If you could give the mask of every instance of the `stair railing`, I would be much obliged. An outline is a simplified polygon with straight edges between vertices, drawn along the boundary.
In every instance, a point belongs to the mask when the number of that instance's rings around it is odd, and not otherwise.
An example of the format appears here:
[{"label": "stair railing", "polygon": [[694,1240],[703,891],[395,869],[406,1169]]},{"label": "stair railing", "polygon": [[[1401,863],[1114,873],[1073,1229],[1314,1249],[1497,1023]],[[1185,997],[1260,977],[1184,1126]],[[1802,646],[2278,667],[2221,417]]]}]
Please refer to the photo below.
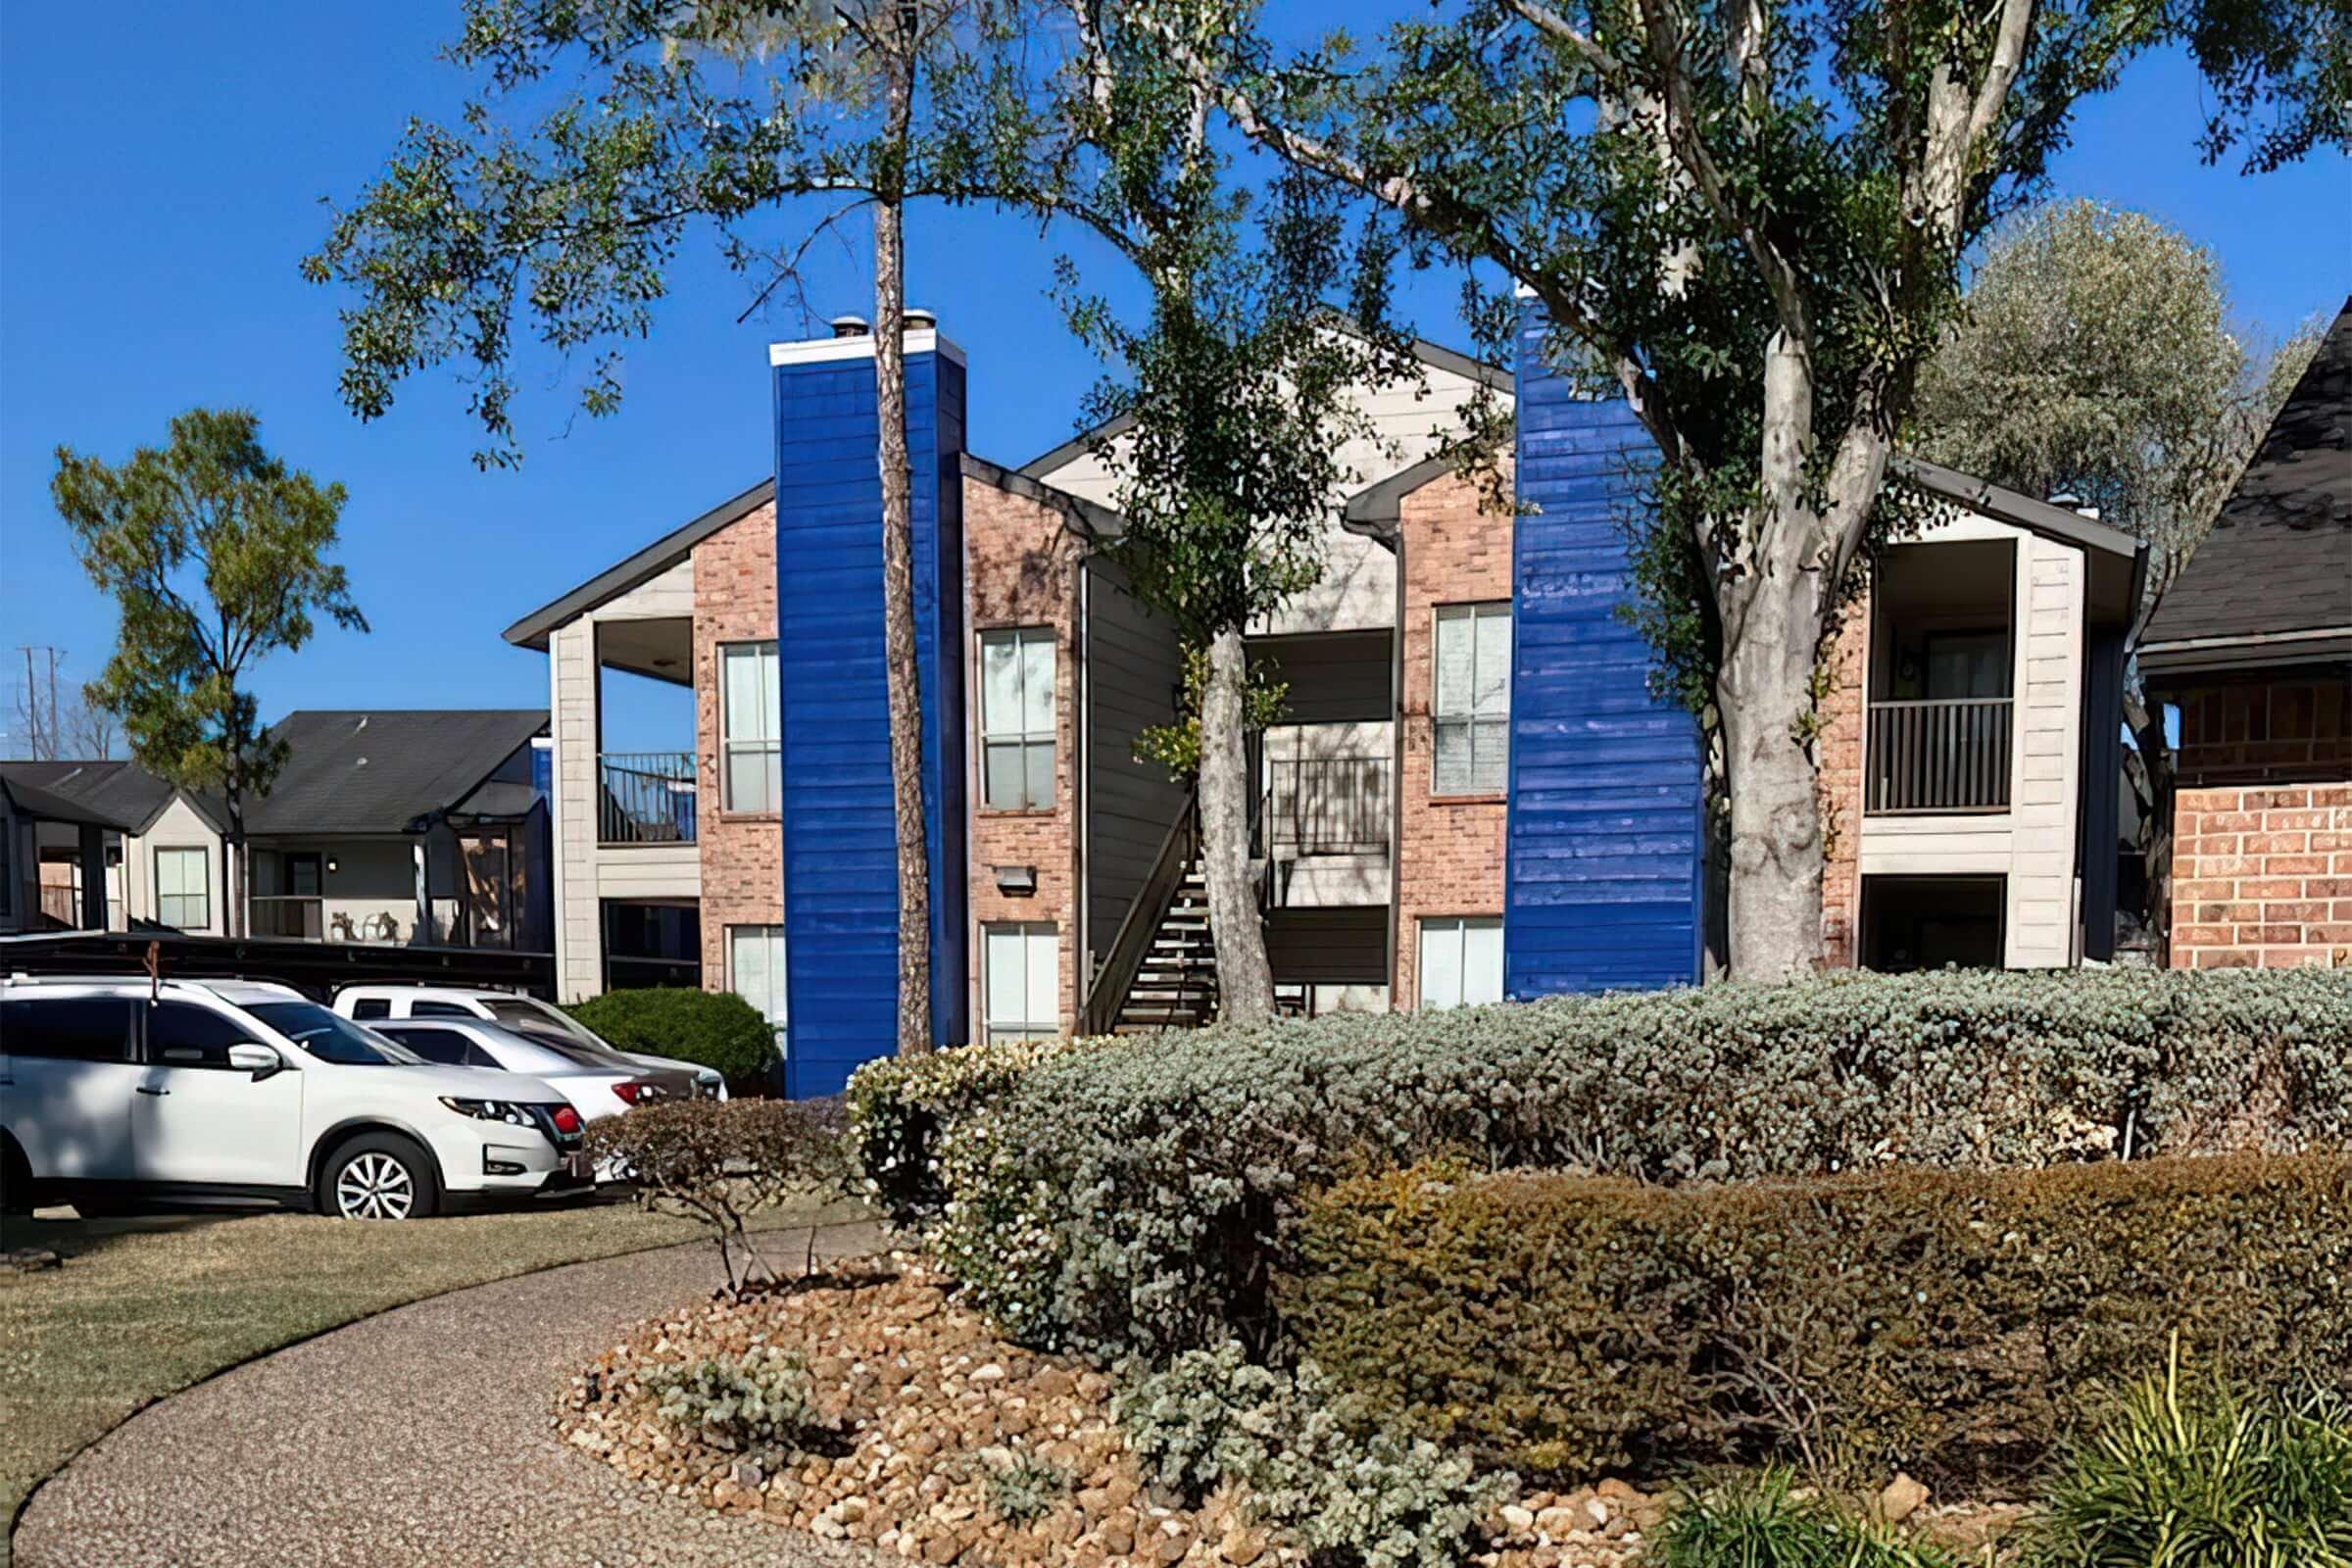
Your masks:
[{"label": "stair railing", "polygon": [[1082,1017],[1082,1032],[1091,1036],[1111,1032],[1176,894],[1200,851],[1200,829],[1197,797],[1189,795],[1164,836],[1148,878],[1130,905],[1088,994]]}]

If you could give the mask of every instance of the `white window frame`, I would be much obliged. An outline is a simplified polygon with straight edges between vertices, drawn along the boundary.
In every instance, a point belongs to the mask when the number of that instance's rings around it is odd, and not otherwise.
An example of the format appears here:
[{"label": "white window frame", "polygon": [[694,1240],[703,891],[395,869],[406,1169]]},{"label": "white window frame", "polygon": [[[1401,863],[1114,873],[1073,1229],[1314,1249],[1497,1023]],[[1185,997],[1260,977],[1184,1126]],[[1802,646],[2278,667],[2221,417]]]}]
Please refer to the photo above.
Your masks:
[{"label": "white window frame", "polygon": [[[978,634],[979,689],[980,787],[982,808],[989,810],[1027,811],[1052,809],[1055,795],[1055,684],[1058,680],[1058,641],[1054,627],[1037,625],[984,629]],[[988,698],[987,664],[990,647],[1009,645],[1016,651],[1016,678],[1025,682],[1015,703],[1014,728],[992,728]],[[1028,669],[1027,649],[1043,644],[1050,658],[1046,710],[1047,727],[1041,730],[1027,728],[1021,716],[1029,706],[1025,679],[1019,672]],[[1016,748],[1022,760],[1020,799],[1009,801],[996,799],[991,793],[992,770],[988,761],[993,748]],[[1043,798],[1035,797],[1026,782],[1036,774],[1031,759],[1041,751],[1045,760]]]},{"label": "white window frame", "polygon": [[[156,899],[156,918],[162,923],[181,930],[208,929],[212,926],[210,864],[208,852],[201,846],[158,845],[153,852],[154,884]],[[198,892],[167,893],[164,886],[163,865],[167,856],[193,856],[197,871]],[[175,920],[167,912],[169,900],[183,900],[196,899],[201,901],[202,917],[193,921]]]},{"label": "white window frame", "polygon": [[[1512,601],[1506,599],[1436,606],[1433,611],[1430,669],[1432,729],[1430,776],[1432,796],[1440,799],[1494,795],[1507,789],[1510,706],[1510,648],[1515,631]],[[1477,659],[1482,625],[1501,621],[1504,671],[1498,699],[1480,705],[1477,690]],[[1471,639],[1469,691],[1449,695],[1467,700],[1467,707],[1449,707],[1443,672],[1446,666],[1444,648],[1449,625],[1462,627]],[[1446,787],[1440,780],[1440,756],[1447,731],[1459,728],[1469,749],[1468,786]]]},{"label": "white window frame", "polygon": [[[781,774],[779,646],[775,638],[720,643],[716,651],[721,808],[726,813],[742,815],[772,815],[780,813]],[[732,707],[731,660],[749,657],[761,662],[761,733],[741,739]],[[770,784],[770,797],[748,806],[736,800],[734,760],[739,756],[765,756],[764,774]]]},{"label": "white window frame", "polygon": [[[788,990],[783,976],[786,958],[785,928],[782,924],[745,923],[724,926],[726,978],[729,990],[751,1003],[770,1024],[781,1044],[788,1032],[789,1012]],[[743,991],[738,974],[737,944],[742,939],[768,942],[769,987],[765,999],[752,998]]]},{"label": "white window frame", "polygon": [[[1419,922],[1418,973],[1416,977],[1419,1006],[1425,1010],[1500,1001],[1503,993],[1501,946],[1502,917],[1498,915],[1423,916]],[[1476,991],[1471,988],[1470,934],[1493,932],[1494,964],[1491,977],[1483,973]],[[1433,943],[1453,947],[1451,972],[1453,983],[1451,996],[1432,994],[1431,975],[1440,967],[1431,962]]]},{"label": "white window frame", "polygon": [[[1057,927],[1050,922],[990,922],[982,924],[981,1009],[985,1039],[990,1043],[1006,1040],[1058,1038],[1063,1032],[1060,1025],[1061,965]],[[1021,943],[1022,993],[1017,1009],[997,993],[992,950],[997,940],[1016,937]],[[1041,945],[1050,977],[1044,998],[1036,995]]]}]

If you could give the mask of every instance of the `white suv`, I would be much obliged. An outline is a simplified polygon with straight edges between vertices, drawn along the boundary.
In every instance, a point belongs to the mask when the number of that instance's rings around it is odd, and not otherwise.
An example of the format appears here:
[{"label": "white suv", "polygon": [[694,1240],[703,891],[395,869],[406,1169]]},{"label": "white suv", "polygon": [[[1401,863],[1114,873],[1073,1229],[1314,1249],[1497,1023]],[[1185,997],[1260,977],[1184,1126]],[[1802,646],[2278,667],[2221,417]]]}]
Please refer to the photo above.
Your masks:
[{"label": "white suv", "polygon": [[286,987],[263,983],[17,977],[0,983],[0,1185],[11,1207],[64,1199],[88,1214],[151,1203],[211,1206],[292,1205],[349,1218],[399,1219],[431,1215],[453,1199],[585,1185],[590,1177],[577,1111],[540,1079],[471,1068],[435,1066]]}]

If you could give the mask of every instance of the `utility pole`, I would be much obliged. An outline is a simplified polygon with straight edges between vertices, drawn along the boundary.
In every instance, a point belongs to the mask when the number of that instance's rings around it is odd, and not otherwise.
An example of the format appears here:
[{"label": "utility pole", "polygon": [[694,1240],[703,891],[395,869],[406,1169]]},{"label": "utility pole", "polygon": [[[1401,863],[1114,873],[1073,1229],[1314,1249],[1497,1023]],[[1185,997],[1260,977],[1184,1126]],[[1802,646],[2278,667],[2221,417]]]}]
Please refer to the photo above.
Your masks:
[{"label": "utility pole", "polygon": [[[57,755],[59,723],[56,687],[57,664],[61,650],[47,645],[20,645],[25,663],[24,696],[21,708],[27,728],[26,743],[28,758],[33,760],[54,760]],[[47,657],[48,711],[43,717],[40,684],[35,671],[35,653]]]}]

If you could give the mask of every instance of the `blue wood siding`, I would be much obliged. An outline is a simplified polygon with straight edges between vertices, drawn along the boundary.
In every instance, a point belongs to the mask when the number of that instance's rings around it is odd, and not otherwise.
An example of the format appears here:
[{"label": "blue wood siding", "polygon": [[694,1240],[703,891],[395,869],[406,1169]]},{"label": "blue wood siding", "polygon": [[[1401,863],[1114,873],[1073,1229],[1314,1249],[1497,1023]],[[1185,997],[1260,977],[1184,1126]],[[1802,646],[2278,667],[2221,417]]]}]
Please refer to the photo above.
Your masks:
[{"label": "blue wood siding", "polygon": [[[895,1051],[898,946],[896,860],[883,630],[878,432],[872,362],[860,358],[775,368],[777,545],[783,873],[790,1025],[786,1084],[795,1099],[836,1094],[858,1064]],[[933,1013],[936,1039],[953,1044],[964,1039],[960,484],[950,485],[962,440],[963,369],[936,353],[906,360],[918,665],[924,711],[924,798],[933,903]]]},{"label": "blue wood siding", "polygon": [[1532,509],[1515,520],[1514,627],[1505,882],[1504,989],[1511,998],[1695,982],[1699,975],[1702,779],[1699,731],[1688,712],[1648,695],[1649,647],[1617,611],[1631,589],[1623,521],[1654,451],[1626,402],[1583,400],[1541,361],[1542,321],[1532,318],[1520,336],[1517,392],[1516,480],[1521,501]]}]

